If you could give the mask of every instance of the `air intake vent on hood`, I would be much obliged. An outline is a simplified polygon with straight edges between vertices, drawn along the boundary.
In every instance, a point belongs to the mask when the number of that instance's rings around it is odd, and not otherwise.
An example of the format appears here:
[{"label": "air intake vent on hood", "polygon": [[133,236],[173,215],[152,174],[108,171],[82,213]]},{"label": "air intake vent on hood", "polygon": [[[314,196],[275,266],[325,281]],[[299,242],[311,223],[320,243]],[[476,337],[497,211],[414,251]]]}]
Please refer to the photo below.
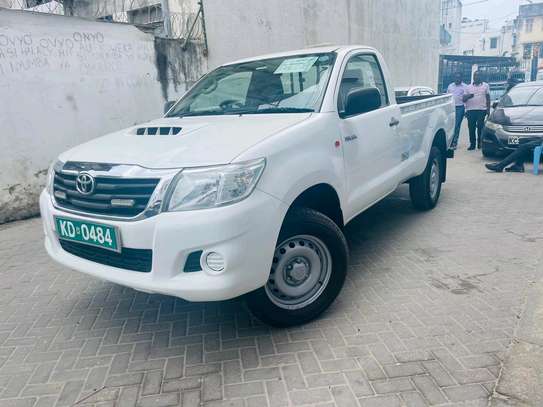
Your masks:
[{"label": "air intake vent on hood", "polygon": [[176,135],[180,133],[182,129],[181,127],[142,127],[136,129],[136,134],[139,135]]}]

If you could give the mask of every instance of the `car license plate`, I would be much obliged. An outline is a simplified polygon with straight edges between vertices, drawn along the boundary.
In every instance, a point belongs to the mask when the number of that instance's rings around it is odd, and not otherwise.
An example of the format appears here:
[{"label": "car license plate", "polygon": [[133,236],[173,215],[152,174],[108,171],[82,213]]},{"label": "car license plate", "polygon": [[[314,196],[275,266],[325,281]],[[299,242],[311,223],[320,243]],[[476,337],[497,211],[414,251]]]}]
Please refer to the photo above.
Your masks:
[{"label": "car license plate", "polygon": [[520,144],[520,140],[519,136],[509,136],[508,139],[508,145],[518,145]]},{"label": "car license plate", "polygon": [[55,224],[57,233],[59,238],[99,247],[117,252],[121,252],[120,241],[120,235],[115,227],[94,223],[59,217],[55,217]]}]

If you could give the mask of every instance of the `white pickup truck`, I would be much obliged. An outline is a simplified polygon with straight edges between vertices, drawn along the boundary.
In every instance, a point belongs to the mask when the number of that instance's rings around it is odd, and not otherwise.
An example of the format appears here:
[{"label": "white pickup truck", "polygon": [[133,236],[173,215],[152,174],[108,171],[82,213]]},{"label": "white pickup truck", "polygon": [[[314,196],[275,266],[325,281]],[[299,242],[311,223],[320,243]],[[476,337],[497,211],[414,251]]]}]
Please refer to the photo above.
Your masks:
[{"label": "white pickup truck", "polygon": [[225,300],[245,294],[249,307],[258,318],[271,325],[288,326],[305,323],[322,313],[340,292],[346,276],[349,252],[342,229],[349,221],[408,181],[413,206],[424,211],[436,206],[446,174],[446,165],[454,124],[454,106],[450,96],[411,98],[398,104],[383,57],[373,48],[358,46],[316,48],[252,58],[224,65],[204,76],[162,118],[98,138],[63,153],[51,166],[47,185],[40,198],[47,252],[53,259],[70,268],[106,280],[149,293],[160,293],[194,301]]}]

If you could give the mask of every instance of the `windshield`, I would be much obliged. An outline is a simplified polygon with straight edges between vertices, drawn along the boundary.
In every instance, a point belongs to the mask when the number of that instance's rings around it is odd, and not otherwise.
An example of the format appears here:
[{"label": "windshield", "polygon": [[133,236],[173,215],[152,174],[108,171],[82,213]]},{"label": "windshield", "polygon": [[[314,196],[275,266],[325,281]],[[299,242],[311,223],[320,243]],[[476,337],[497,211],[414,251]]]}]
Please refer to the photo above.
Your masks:
[{"label": "windshield", "polygon": [[505,95],[501,99],[499,105],[502,107],[533,106],[543,106],[543,87],[538,87],[532,86],[526,87],[516,87],[512,89]]},{"label": "windshield", "polygon": [[237,114],[284,113],[311,112],[318,110],[336,57],[336,53],[321,53],[298,56],[293,56],[254,61],[221,67],[208,74],[194,87],[168,112],[167,117]]}]

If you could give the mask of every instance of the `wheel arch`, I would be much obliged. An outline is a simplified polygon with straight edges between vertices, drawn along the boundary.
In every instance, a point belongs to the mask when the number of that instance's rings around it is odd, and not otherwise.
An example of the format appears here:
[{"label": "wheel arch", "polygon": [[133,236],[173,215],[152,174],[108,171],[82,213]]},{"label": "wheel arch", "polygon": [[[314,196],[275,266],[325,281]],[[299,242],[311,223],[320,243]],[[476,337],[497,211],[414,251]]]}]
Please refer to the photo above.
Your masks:
[{"label": "wheel arch", "polygon": [[321,213],[328,217],[342,229],[344,226],[344,218],[339,195],[335,188],[331,185],[327,183],[320,183],[309,187],[297,195],[297,196],[291,203],[287,212],[287,216],[295,209],[302,207],[312,209]]}]

